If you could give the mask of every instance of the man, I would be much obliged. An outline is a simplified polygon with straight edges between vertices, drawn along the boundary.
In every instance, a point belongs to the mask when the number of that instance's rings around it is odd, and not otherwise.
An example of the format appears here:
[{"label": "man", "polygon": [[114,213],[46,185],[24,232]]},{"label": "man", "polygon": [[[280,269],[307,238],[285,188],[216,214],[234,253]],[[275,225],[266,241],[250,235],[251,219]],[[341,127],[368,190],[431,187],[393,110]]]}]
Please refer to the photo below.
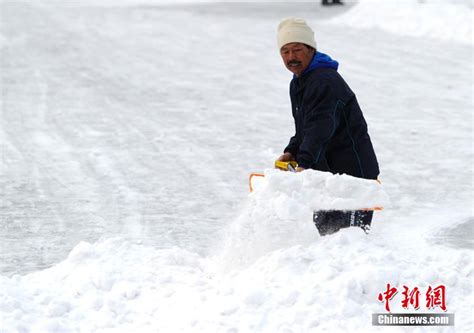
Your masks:
[{"label": "man", "polygon": [[[379,172],[378,162],[367,129],[367,125],[357,101],[355,95],[337,71],[338,63],[325,54],[317,51],[314,33],[304,20],[299,18],[286,18],[279,24],[277,38],[281,56],[287,69],[294,74],[290,87],[290,95],[293,115],[295,122],[295,134],[278,160],[283,161],[297,160],[297,172],[309,169],[331,172],[335,174],[345,174],[368,179],[377,179]],[[372,218],[373,211],[321,211],[314,213],[313,219],[321,235],[333,233],[344,227],[359,226],[368,231]]]}]

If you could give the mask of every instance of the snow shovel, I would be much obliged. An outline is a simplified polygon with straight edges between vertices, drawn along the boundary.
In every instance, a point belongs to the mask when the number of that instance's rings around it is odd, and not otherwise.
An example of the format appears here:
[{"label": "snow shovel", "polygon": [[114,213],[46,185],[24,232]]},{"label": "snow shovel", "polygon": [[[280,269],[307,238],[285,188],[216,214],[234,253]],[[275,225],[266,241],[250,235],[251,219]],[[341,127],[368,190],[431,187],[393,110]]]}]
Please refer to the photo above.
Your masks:
[{"label": "snow shovel", "polygon": [[[318,230],[319,234],[322,236],[328,235],[336,232],[343,228],[354,227],[360,227],[367,234],[370,230],[370,226],[374,210],[375,211],[379,211],[383,209],[383,207],[373,207],[350,211],[342,210],[321,210],[313,212],[313,221]],[[275,161],[275,167],[284,171],[296,172],[297,162],[293,161],[286,162],[280,161]],[[265,175],[260,173],[251,173],[249,177],[249,186],[250,192],[253,192],[255,184],[261,179],[265,177]]]}]

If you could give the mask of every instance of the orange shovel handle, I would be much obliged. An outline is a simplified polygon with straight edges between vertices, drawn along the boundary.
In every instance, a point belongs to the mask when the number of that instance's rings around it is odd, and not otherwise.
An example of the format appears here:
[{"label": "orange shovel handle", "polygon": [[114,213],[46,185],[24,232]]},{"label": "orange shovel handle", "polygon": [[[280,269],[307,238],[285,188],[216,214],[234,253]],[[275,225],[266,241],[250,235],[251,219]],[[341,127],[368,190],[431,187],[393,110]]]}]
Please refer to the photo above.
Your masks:
[{"label": "orange shovel handle", "polygon": [[258,173],[251,173],[249,177],[249,186],[250,192],[253,192],[252,182],[252,178],[255,177],[265,177],[264,174]]}]

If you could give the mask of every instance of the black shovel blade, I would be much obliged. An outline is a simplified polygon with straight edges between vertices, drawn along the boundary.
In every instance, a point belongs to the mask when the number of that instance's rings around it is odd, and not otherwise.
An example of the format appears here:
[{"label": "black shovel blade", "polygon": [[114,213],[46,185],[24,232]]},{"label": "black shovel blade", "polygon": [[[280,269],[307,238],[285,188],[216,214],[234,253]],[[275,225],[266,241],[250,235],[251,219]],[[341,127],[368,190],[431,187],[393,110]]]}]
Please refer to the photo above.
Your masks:
[{"label": "black shovel blade", "polygon": [[332,234],[343,228],[354,227],[360,227],[367,233],[370,228],[371,221],[373,215],[373,211],[363,210],[345,211],[347,210],[320,210],[313,213],[313,221],[321,236]]}]

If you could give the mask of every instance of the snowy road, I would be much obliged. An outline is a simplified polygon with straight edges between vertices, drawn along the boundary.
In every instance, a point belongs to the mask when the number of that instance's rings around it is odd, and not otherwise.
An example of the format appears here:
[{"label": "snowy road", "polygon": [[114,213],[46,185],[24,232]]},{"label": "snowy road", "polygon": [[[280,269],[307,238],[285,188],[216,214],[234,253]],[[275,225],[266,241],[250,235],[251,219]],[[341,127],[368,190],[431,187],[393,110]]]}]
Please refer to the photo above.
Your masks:
[{"label": "snowy road", "polygon": [[[4,42],[2,56],[3,109],[2,120],[2,218],[0,236],[2,240],[1,270],[5,272],[37,270],[59,260],[81,240],[95,240],[101,236],[126,235],[160,247],[175,245],[202,251],[238,212],[237,208],[245,198],[248,172],[269,166],[287,141],[291,127],[286,88],[288,76],[282,69],[274,49],[273,23],[281,14],[273,13],[264,23],[263,35],[255,34],[247,26],[256,19],[240,15],[227,24],[209,22],[223,7],[218,5],[200,6],[188,6],[116,8],[48,7],[8,3],[3,4],[2,33]],[[176,29],[177,22],[189,22]],[[225,42],[240,29],[240,34]]]},{"label": "snowy road", "polygon": [[[393,255],[401,257],[389,268],[383,268],[375,283],[386,283],[389,276],[400,276],[403,264],[410,263],[406,277],[437,280],[433,268],[414,267],[423,263],[443,265],[441,278],[456,268],[460,275],[449,287],[459,300],[452,301],[462,324],[472,326],[472,321],[461,313],[473,290],[464,290],[472,276],[472,166],[474,162],[472,144],[472,45],[431,38],[392,34],[376,28],[356,28],[337,23],[337,15],[351,8],[340,9],[339,13],[300,3],[295,11],[283,4],[266,11],[266,5],[226,5],[218,4],[184,5],[110,6],[48,5],[3,1],[0,24],[2,114],[0,128],[1,159],[0,178],[0,275],[11,276],[53,266],[59,272],[63,266],[55,266],[81,241],[93,242],[118,236],[160,250],[174,246],[192,252],[175,254],[198,271],[202,269],[185,261],[197,254],[208,260],[236,217],[246,218],[247,174],[269,167],[286,144],[293,128],[288,99],[289,74],[284,68],[276,50],[275,30],[280,17],[304,14],[315,28],[318,47],[340,62],[340,71],[357,95],[369,125],[369,129],[381,168],[381,178],[392,205],[376,217],[367,252],[385,249],[390,256],[375,257],[379,265]],[[139,271],[159,256],[105,241],[100,261],[115,258],[114,248]],[[337,235],[334,246],[314,234],[302,240],[303,253],[329,248],[343,253],[345,238]],[[94,251],[82,246],[71,255],[72,261]],[[253,277],[259,266],[239,272],[238,279]],[[22,289],[20,281],[3,278],[10,287]],[[351,234],[360,252],[365,241]],[[412,263],[410,253],[423,253]],[[239,326],[231,326],[198,326],[203,329]],[[343,308],[342,313],[350,317],[355,314]],[[188,270],[183,276],[195,283]],[[375,269],[370,259],[362,264]],[[226,302],[221,299],[213,301],[216,306]],[[41,282],[41,274],[30,277]],[[162,261],[149,267],[161,268]],[[346,272],[357,269],[357,265],[348,267]],[[150,277],[159,281],[166,276]],[[352,260],[343,256],[342,263]],[[313,260],[326,260],[316,255]]]}]

